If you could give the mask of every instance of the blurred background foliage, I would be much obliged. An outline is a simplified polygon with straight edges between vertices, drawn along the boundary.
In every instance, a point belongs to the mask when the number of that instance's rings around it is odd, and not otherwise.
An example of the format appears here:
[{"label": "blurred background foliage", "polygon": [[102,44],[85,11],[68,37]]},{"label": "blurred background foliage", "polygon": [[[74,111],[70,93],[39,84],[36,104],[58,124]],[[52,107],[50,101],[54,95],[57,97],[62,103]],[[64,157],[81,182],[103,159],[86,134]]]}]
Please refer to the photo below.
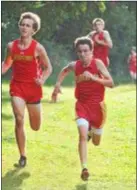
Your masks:
[{"label": "blurred background foliage", "polygon": [[[94,18],[99,17],[104,18],[106,28],[109,32],[113,41],[113,47],[110,51],[110,65],[109,69],[116,83],[126,83],[130,81],[127,63],[127,58],[130,52],[131,46],[136,46],[136,2],[130,1],[126,2],[110,1],[25,1],[1,1],[1,37],[2,41],[1,48],[2,48],[1,55],[3,61],[5,53],[6,46],[8,42],[15,39],[19,37],[18,25],[18,21],[21,13],[28,11],[36,13],[40,16],[41,20],[41,30],[33,37],[37,40],[42,44],[43,44],[47,51],[50,59],[53,66],[53,72],[47,83],[50,85],[54,84],[57,75],[61,68],[65,65],[70,61],[76,59],[76,56],[73,47],[73,42],[75,38],[81,36],[86,35],[92,30],[91,23]],[[65,80],[64,84],[69,85],[73,85],[72,74]],[[5,80],[10,78],[10,72],[4,77],[4,81]]]}]

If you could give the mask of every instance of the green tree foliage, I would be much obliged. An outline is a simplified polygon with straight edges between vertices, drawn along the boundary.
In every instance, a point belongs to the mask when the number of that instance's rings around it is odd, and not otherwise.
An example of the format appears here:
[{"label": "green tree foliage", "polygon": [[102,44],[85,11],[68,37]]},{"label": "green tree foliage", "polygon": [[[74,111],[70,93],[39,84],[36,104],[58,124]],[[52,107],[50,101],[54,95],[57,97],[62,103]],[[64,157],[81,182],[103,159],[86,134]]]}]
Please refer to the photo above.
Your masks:
[{"label": "green tree foliage", "polygon": [[[128,71],[126,62],[130,49],[132,45],[136,45],[136,2],[122,2],[114,1],[110,2],[106,1],[93,1],[95,2],[87,1],[35,1],[31,2],[19,1],[2,1],[2,57],[3,58],[5,48],[7,43],[12,40],[18,37],[19,33],[17,28],[19,17],[22,12],[29,11],[36,13],[41,17],[42,23],[40,32],[34,37],[41,42],[46,48],[49,54],[53,64],[56,68],[57,63],[62,62],[63,66],[69,60],[74,58],[73,46],[73,42],[76,37],[88,34],[91,30],[91,23],[94,18],[99,17],[104,18],[106,25],[106,30],[109,31],[113,41],[114,46],[110,53],[110,57],[111,63],[110,67],[111,71],[114,76],[123,78],[124,74],[126,76]],[[63,60],[65,61],[60,61],[60,59]]]}]

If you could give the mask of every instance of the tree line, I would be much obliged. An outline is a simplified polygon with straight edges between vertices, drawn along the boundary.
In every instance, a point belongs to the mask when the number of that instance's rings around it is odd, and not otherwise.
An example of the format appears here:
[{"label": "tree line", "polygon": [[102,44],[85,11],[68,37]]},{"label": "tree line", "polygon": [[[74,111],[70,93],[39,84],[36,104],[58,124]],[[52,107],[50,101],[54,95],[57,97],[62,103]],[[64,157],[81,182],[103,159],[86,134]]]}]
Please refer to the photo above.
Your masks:
[{"label": "tree line", "polygon": [[[80,36],[87,35],[91,30],[91,24],[93,19],[97,17],[104,19],[106,28],[109,32],[113,41],[113,48],[110,52],[110,70],[116,81],[128,81],[129,79],[127,62],[127,58],[130,52],[131,46],[136,46],[136,2],[132,2],[104,1],[41,1],[30,1],[26,2],[22,1],[1,1],[1,20],[2,46],[2,60],[5,53],[6,44],[10,41],[15,39],[19,36],[18,25],[18,21],[21,13],[28,11],[36,13],[40,16],[41,20],[41,28],[40,33],[36,34],[35,38],[42,43],[45,47],[48,53],[52,63],[54,71],[50,80],[49,78],[49,84],[56,80],[55,79],[60,69],[65,65],[71,60],[75,58],[75,53],[73,47],[73,42],[75,38]],[[66,83],[71,84],[69,78]]]}]

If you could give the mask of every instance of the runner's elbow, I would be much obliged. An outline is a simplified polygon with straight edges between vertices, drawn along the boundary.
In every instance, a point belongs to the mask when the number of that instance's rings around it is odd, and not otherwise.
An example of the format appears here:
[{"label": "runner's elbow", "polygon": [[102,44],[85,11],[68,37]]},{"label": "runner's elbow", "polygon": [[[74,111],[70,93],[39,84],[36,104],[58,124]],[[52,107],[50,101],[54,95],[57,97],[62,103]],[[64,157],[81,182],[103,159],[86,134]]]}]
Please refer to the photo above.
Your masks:
[{"label": "runner's elbow", "polygon": [[113,81],[111,81],[110,86],[110,88],[113,88],[115,85]]},{"label": "runner's elbow", "polygon": [[109,47],[112,48],[113,48],[113,43],[111,43],[113,42],[109,43]]},{"label": "runner's elbow", "polygon": [[50,65],[48,68],[49,75],[50,74],[52,74],[53,70],[52,66]]}]

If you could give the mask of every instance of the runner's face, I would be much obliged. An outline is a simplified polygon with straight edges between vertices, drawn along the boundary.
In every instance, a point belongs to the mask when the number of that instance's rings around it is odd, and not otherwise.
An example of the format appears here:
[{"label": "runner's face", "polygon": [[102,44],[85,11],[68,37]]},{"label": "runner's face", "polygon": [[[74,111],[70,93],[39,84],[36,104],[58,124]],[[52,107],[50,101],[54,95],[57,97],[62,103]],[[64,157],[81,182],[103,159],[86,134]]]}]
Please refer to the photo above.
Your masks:
[{"label": "runner's face", "polygon": [[27,37],[32,36],[34,32],[33,25],[34,21],[31,19],[23,19],[19,27],[20,33],[22,37]]},{"label": "runner's face", "polygon": [[104,25],[101,21],[97,21],[94,26],[94,29],[97,31],[102,31],[104,29]]},{"label": "runner's face", "polygon": [[90,60],[92,52],[88,44],[80,44],[77,48],[77,54],[80,60],[84,62],[86,62]]}]

